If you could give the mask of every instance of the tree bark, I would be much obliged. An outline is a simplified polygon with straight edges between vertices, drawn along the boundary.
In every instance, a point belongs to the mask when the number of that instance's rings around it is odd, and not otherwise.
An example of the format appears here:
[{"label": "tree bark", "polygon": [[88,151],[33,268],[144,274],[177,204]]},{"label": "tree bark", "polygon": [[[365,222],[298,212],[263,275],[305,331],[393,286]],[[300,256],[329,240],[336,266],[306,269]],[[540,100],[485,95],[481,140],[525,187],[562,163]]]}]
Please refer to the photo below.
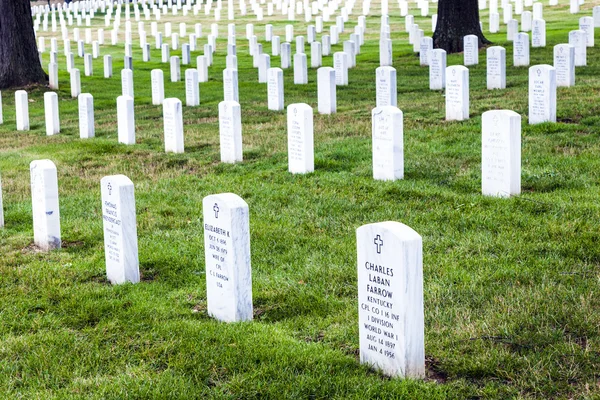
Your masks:
[{"label": "tree bark", "polygon": [[0,0],[0,89],[26,86],[32,84],[46,84],[48,79],[40,63],[34,31],[30,0]]},{"label": "tree bark", "polygon": [[471,34],[476,35],[479,39],[479,48],[491,43],[484,36],[481,30],[479,15],[478,0],[439,0],[438,5],[438,18],[435,32],[433,36],[434,48],[440,48],[446,50],[447,53],[455,53],[463,51],[463,37]]}]

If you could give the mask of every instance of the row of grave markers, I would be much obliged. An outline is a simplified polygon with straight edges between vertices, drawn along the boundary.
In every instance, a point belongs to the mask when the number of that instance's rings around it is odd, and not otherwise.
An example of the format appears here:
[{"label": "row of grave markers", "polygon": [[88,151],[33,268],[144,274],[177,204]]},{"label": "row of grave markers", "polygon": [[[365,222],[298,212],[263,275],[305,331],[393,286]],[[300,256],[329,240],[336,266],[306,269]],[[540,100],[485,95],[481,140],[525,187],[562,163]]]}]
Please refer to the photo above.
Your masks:
[{"label": "row of grave markers", "polygon": [[[422,239],[414,230],[398,222],[384,222],[365,225],[357,229],[360,357],[362,363],[368,364],[388,375],[411,378],[424,378],[424,324],[422,250]],[[221,321],[229,322],[251,321],[253,317],[249,211],[248,204],[240,197],[231,192],[206,196],[203,200],[203,219],[207,304],[208,314]],[[107,279],[113,284],[138,283],[140,279],[134,183],[124,175],[113,175],[101,178],[101,194],[105,257]],[[60,220],[57,169],[52,160],[37,160],[30,163],[34,241],[39,248],[46,251],[61,247]]]}]

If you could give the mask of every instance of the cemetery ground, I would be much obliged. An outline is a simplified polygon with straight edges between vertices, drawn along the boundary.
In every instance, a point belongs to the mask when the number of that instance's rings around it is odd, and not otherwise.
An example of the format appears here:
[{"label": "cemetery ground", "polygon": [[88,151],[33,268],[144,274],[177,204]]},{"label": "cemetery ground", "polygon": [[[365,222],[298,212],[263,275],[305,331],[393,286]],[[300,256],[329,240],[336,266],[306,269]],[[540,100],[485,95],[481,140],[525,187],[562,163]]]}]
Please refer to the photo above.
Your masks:
[{"label": "cemetery ground", "polygon": [[[162,106],[151,106],[150,71],[156,67],[165,70],[165,97],[185,98],[184,82],[169,83],[168,67],[152,44],[152,61],[141,62],[141,49],[134,46],[136,145],[117,144],[116,98],[121,92],[122,45],[102,47],[102,54],[113,54],[115,76],[103,79],[101,57],[94,60],[94,77],[82,77],[82,92],[94,95],[96,138],[79,140],[77,99],[71,99],[63,53],[59,52],[61,134],[45,136],[43,94],[48,88],[28,88],[31,131],[15,132],[14,91],[3,91],[4,124],[0,125],[0,161],[6,225],[0,232],[0,390],[5,398],[438,398],[596,398],[600,396],[600,201],[600,54],[596,48],[588,49],[588,67],[578,67],[575,87],[557,89],[557,124],[527,125],[527,67],[514,68],[505,28],[487,38],[507,49],[507,90],[486,90],[485,52],[481,50],[479,65],[470,67],[471,120],[446,123],[443,91],[429,91],[429,74],[408,44],[403,22],[396,14],[390,18],[398,80],[398,106],[404,113],[405,179],[392,182],[375,181],[372,176],[371,111],[375,106],[375,68],[379,66],[378,16],[367,17],[368,35],[349,77],[349,86],[337,86],[337,114],[317,114],[316,69],[309,69],[308,85],[294,85],[292,69],[285,70],[285,105],[302,102],[314,107],[315,173],[297,176],[287,172],[286,113],[267,110],[267,84],[259,84],[243,33],[247,19],[237,19],[239,88],[245,161],[232,165],[219,162],[218,103],[223,99],[222,71],[225,67],[226,39],[220,38],[209,82],[200,84],[200,107],[183,107],[185,154],[164,153]],[[356,245],[356,228],[364,224],[388,220],[403,222],[423,237],[426,380],[389,379],[359,363]],[[225,324],[207,316],[202,213],[202,198],[212,193],[235,192],[249,204],[254,314],[254,322]],[[106,278],[99,179],[112,174],[126,174],[135,184],[141,283],[111,286]],[[522,115],[522,194],[508,199],[481,196],[481,113],[495,109],[511,109]],[[47,158],[57,164],[63,249],[40,253],[33,244],[29,162]],[[545,9],[548,47],[531,49],[531,65],[552,63],[552,46],[565,42],[582,14],[569,15],[567,5]],[[448,56],[448,65],[462,65],[462,54]],[[305,22],[294,22],[296,33],[307,31]],[[256,36],[264,40],[264,28],[255,24]],[[194,22],[193,15],[168,20]],[[83,72],[83,58],[75,57],[77,67]],[[432,29],[424,17],[414,21]],[[271,57],[271,66],[279,66],[279,57]],[[324,65],[332,66],[332,57],[323,57]],[[591,16],[591,3],[581,9]],[[273,29],[283,36],[282,23]],[[229,21],[219,21],[223,33]]]}]

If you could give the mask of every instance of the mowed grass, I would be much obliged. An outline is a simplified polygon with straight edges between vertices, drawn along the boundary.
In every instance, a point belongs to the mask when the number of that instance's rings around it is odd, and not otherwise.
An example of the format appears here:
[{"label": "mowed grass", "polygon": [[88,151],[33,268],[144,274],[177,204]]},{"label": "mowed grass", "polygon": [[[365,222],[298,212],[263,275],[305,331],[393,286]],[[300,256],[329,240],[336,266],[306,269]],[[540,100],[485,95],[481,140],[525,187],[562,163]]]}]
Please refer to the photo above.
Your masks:
[{"label": "mowed grass", "polygon": [[[428,90],[428,68],[421,67],[408,42],[398,10],[390,4],[395,67],[398,75],[398,106],[404,113],[405,180],[381,183],[372,179],[370,113],[375,104],[374,70],[378,65],[379,4],[374,4],[366,41],[349,76],[350,86],[337,88],[338,114],[327,116],[317,115],[316,70],[309,69],[309,85],[294,85],[292,69],[285,71],[285,103],[305,102],[315,108],[315,172],[301,177],[287,173],[286,113],[267,111],[267,85],[258,84],[244,35],[248,18],[236,19],[240,99],[242,111],[244,162],[233,166],[219,163],[218,104],[222,97],[222,70],[225,66],[227,22],[225,12],[209,82],[201,84],[201,106],[183,109],[186,154],[164,154],[162,108],[151,105],[150,69],[165,70],[165,95],[185,100],[184,82],[170,83],[168,64],[160,63],[160,51],[152,48],[152,62],[142,63],[140,49],[134,46],[136,146],[117,144],[116,98],[120,93],[123,46],[104,46],[101,53],[113,55],[115,77],[103,79],[101,58],[94,60],[94,77],[83,77],[83,59],[75,57],[82,74],[82,90],[95,96],[96,139],[79,140],[77,101],[70,98],[69,81],[59,39],[61,134],[45,137],[42,88],[29,88],[31,131],[16,132],[13,91],[4,91],[4,124],[0,126],[0,156],[6,227],[0,230],[0,385],[2,398],[182,398],[600,398],[600,205],[600,50],[588,48],[588,67],[577,69],[576,87],[558,89],[558,124],[527,125],[527,68],[512,68],[512,51],[504,30],[487,38],[507,48],[507,90],[486,90],[485,51],[480,52],[480,64],[470,68],[471,119],[463,122],[444,122],[444,93]],[[355,230],[362,224],[389,220],[400,221],[423,235],[426,374],[425,381],[390,379],[358,363],[358,315]],[[252,323],[224,324],[207,316],[201,201],[204,195],[235,192],[248,202],[250,209],[254,318]],[[135,183],[141,283],[111,286],[105,276],[99,179],[110,174],[125,174]],[[481,196],[481,113],[494,109],[511,109],[522,115],[522,195],[507,200]],[[33,243],[28,163],[45,157],[54,161],[58,169],[63,249],[47,253],[38,252]],[[547,48],[531,49],[531,64],[552,64],[552,45],[568,42],[568,31],[578,28],[578,17],[591,15],[592,2],[586,2],[578,16],[568,15],[568,5],[543,9],[547,25]],[[203,22],[204,37],[198,40],[200,50],[213,21],[204,16],[163,16],[162,21],[187,22],[190,33],[194,22]],[[285,22],[265,17],[283,39]],[[272,45],[264,42],[264,26],[254,26],[266,53]],[[414,20],[431,35],[430,20],[417,16]],[[462,64],[462,55],[448,55],[448,65]],[[295,22],[295,34],[305,34],[307,23]],[[99,13],[93,28],[103,27],[103,16]],[[352,31],[357,19],[355,14],[347,25]],[[271,57],[271,66],[279,66],[279,57]],[[487,32],[487,10],[481,14]],[[332,65],[332,57],[324,57],[324,65]],[[342,51],[342,41],[331,50]]]}]

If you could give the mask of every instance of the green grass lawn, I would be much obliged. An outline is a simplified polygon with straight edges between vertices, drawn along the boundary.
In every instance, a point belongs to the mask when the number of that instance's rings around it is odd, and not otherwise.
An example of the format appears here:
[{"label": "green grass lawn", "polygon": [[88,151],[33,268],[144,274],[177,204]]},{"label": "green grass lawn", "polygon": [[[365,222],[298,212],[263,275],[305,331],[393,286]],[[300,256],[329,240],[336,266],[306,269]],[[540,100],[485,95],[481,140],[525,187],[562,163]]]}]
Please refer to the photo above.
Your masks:
[{"label": "green grass lawn", "polygon": [[[445,123],[444,93],[428,91],[428,70],[412,52],[396,5],[390,2],[392,35],[398,86],[398,106],[404,113],[405,179],[394,182],[373,181],[371,165],[371,110],[375,105],[375,69],[378,65],[378,4],[367,21],[367,39],[349,76],[350,86],[337,88],[338,114],[317,115],[316,69],[309,69],[309,85],[293,85],[293,70],[285,70],[285,105],[301,101],[314,107],[315,173],[299,177],[287,173],[286,114],[267,110],[267,84],[260,84],[244,39],[246,19],[236,20],[244,163],[229,166],[219,162],[218,104],[222,97],[222,70],[225,66],[227,22],[224,11],[210,82],[201,84],[201,106],[183,109],[186,154],[164,154],[162,107],[151,106],[150,71],[156,67],[165,70],[165,96],[185,99],[184,82],[172,83],[151,38],[152,62],[143,64],[141,50],[134,45],[137,145],[117,144],[116,97],[120,95],[123,46],[111,47],[108,27],[102,54],[113,54],[115,77],[103,79],[102,58],[94,60],[95,77],[83,77],[83,58],[75,58],[82,75],[82,91],[94,94],[96,139],[79,140],[77,101],[70,98],[69,80],[59,39],[61,134],[45,137],[43,98],[46,88],[29,88],[31,131],[16,132],[13,91],[4,91],[4,124],[0,126],[0,156],[6,227],[0,231],[0,388],[3,398],[44,399],[85,398],[360,398],[600,398],[600,50],[588,48],[588,67],[577,68],[576,86],[557,90],[558,124],[527,125],[527,68],[512,68],[512,50],[503,25],[501,33],[487,36],[495,44],[507,47],[507,90],[487,91],[484,49],[480,54],[480,64],[470,68],[471,120]],[[359,364],[357,284],[355,231],[361,224],[399,220],[423,236],[426,375],[425,381],[390,379]],[[254,317],[252,323],[224,324],[207,316],[202,215],[202,197],[219,192],[238,193],[250,206]],[[110,286],[105,273],[99,179],[112,174],[125,174],[135,183],[141,283]],[[494,109],[511,109],[522,115],[522,195],[507,200],[481,196],[481,113]],[[63,249],[47,253],[38,252],[33,244],[29,162],[49,158],[58,168]],[[568,31],[578,28],[578,17],[591,15],[592,2],[587,2],[577,16],[569,15],[567,1],[556,8],[545,7],[548,47],[531,49],[531,64],[552,64],[552,46],[568,41]],[[207,35],[212,19],[178,15],[161,21],[187,21],[189,33],[198,21]],[[352,31],[362,6],[358,1],[348,26]],[[285,38],[284,22],[272,21],[275,33]],[[463,64],[461,55],[448,55],[448,65]],[[431,35],[429,19],[414,18]],[[295,22],[295,34],[304,34],[307,24]],[[103,15],[97,13],[93,28],[104,27]],[[264,26],[255,25],[256,34],[264,41]],[[271,66],[279,66],[279,57],[271,57]],[[332,57],[324,57],[324,66],[332,66]],[[481,14],[487,32],[487,11]],[[331,50],[342,51],[342,41]]]}]

